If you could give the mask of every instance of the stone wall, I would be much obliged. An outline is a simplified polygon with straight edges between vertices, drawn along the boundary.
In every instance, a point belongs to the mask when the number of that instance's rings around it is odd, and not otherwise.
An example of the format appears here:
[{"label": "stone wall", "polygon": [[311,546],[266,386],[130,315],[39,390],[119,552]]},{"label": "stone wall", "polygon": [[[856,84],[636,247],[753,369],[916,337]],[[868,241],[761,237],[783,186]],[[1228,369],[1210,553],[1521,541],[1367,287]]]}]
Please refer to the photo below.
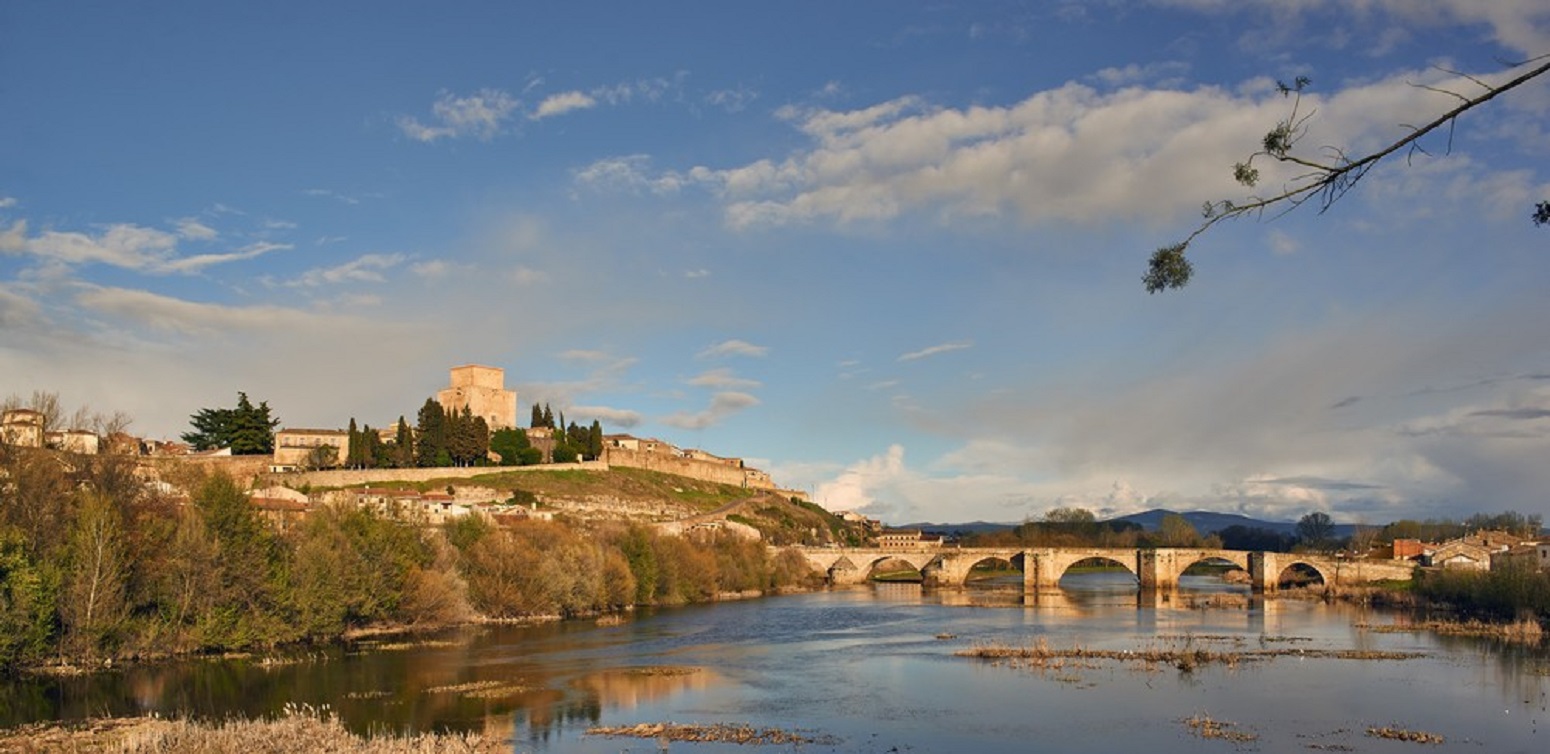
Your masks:
[{"label": "stone wall", "polygon": [[554,464],[514,467],[447,467],[392,469],[340,469],[304,472],[285,472],[266,475],[269,482],[295,488],[305,485],[316,487],[340,487],[389,482],[421,482],[443,478],[469,478],[474,476],[497,473],[572,470],[607,471],[607,464],[599,461],[565,464]]},{"label": "stone wall", "polygon": [[709,482],[756,489],[775,489],[767,474],[730,463],[726,459],[708,460],[687,457],[678,454],[620,447],[605,447],[604,459],[608,466],[636,468],[676,475]]}]

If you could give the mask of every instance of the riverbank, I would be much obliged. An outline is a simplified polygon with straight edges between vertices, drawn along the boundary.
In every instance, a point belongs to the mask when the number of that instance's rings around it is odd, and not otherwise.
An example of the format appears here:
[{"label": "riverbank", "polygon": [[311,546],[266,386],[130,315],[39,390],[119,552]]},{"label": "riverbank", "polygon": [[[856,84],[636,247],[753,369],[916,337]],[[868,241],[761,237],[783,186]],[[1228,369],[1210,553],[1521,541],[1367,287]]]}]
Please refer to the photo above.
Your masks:
[{"label": "riverbank", "polygon": [[0,731],[0,754],[18,754],[40,752],[155,754],[282,754],[305,751],[326,751],[335,754],[433,754],[457,752],[464,754],[493,754],[511,749],[509,741],[479,733],[423,733],[404,736],[377,734],[363,736],[350,732],[335,716],[308,707],[291,707],[281,717],[271,720],[230,720],[219,722],[202,722],[146,717],[96,719],[77,724],[38,724]]}]

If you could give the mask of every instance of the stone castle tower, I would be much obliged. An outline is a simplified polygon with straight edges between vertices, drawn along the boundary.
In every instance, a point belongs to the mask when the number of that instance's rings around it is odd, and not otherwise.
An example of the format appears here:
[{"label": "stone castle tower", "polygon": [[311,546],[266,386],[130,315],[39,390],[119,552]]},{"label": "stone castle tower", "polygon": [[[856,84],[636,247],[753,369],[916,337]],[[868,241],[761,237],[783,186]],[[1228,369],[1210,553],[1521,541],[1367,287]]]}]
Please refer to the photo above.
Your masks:
[{"label": "stone castle tower", "polygon": [[471,364],[451,368],[450,373],[450,386],[438,392],[435,399],[446,409],[460,414],[466,406],[475,416],[484,418],[491,431],[516,427],[516,415],[517,397],[515,392],[504,389],[504,369]]}]

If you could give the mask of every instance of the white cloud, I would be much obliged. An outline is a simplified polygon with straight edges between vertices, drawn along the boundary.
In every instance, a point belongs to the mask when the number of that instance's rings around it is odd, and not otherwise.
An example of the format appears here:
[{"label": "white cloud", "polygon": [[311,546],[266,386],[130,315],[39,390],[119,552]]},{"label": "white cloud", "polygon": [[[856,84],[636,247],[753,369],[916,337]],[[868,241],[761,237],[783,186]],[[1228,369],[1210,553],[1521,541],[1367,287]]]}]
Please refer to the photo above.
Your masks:
[{"label": "white cloud", "polygon": [[731,368],[717,368],[702,373],[688,380],[687,383],[693,386],[725,390],[743,390],[761,387],[763,383],[752,379],[737,377]]},{"label": "white cloud", "polygon": [[407,258],[402,254],[384,254],[370,253],[333,267],[312,269],[305,272],[298,278],[287,285],[313,287],[351,282],[381,283],[385,281],[384,272],[400,265]]},{"label": "white cloud", "polygon": [[863,511],[875,514],[892,508],[885,503],[880,504],[879,496],[904,481],[918,478],[918,474],[907,469],[904,460],[904,447],[893,443],[884,454],[857,462],[848,467],[835,478],[819,485],[814,500],[831,511]]},{"label": "white cloud", "polygon": [[716,393],[707,409],[696,413],[679,412],[662,418],[662,422],[668,425],[684,429],[698,430],[714,426],[734,414],[746,409],[760,404],[759,399],[746,393],[729,391]]},{"label": "white cloud", "polygon": [[205,254],[168,260],[160,269],[171,272],[192,273],[213,265],[255,258],[273,251],[289,250],[295,247],[289,244],[258,242],[234,252],[219,254]]},{"label": "white cloud", "polygon": [[688,279],[700,279],[708,277],[712,274],[709,270],[702,268],[697,268],[684,271],[684,277]]},{"label": "white cloud", "polygon": [[7,328],[18,328],[35,323],[40,317],[41,309],[37,302],[25,296],[10,290],[4,286],[0,286],[0,324]]},{"label": "white cloud", "polygon": [[1267,234],[1267,240],[1274,254],[1284,256],[1296,253],[1301,245],[1289,234],[1279,229],[1271,229]]},{"label": "white cloud", "polygon": [[5,209],[17,206],[18,200],[13,197],[5,196],[0,198],[0,209]]},{"label": "white cloud", "polygon": [[91,287],[77,294],[75,300],[79,305],[99,313],[119,318],[129,323],[182,334],[198,334],[211,335],[236,331],[275,333],[326,330],[343,321],[299,310],[275,306],[237,307],[188,301],[140,290],[103,287]]},{"label": "white cloud", "polygon": [[207,240],[214,237],[214,231],[196,222],[180,221],[177,233],[125,223],[111,225],[96,235],[79,232],[46,231],[29,239],[25,221],[18,221],[0,235],[0,253],[16,253],[31,254],[51,266],[70,268],[92,264],[104,264],[125,269],[155,274],[181,273],[192,274],[214,265],[249,259],[274,251],[294,248],[288,244],[262,242],[251,244],[234,252],[206,254],[183,257],[177,256],[178,242],[185,238]]},{"label": "white cloud", "polygon": [[218,237],[218,232],[193,218],[182,218],[176,222],[177,234],[184,239],[196,241],[209,241]]},{"label": "white cloud", "polygon": [[412,264],[409,268],[411,273],[420,278],[429,279],[443,278],[459,270],[465,269],[465,266],[450,262],[444,259],[433,259]]},{"label": "white cloud", "polygon": [[594,108],[598,104],[596,99],[585,93],[578,91],[572,91],[549,96],[542,101],[535,112],[528,116],[535,121],[579,110]]},{"label": "white cloud", "polygon": [[348,205],[360,205],[360,199],[355,197],[342,194],[331,190],[318,188],[310,188],[303,191],[305,195],[310,196],[328,198],[334,199]]},{"label": "white cloud", "polygon": [[1173,85],[1189,70],[1189,64],[1175,61],[1149,63],[1144,65],[1133,63],[1123,67],[1108,67],[1100,70],[1091,77],[1111,87],[1117,87],[1150,82],[1162,85]]},{"label": "white cloud", "polygon": [[720,358],[732,356],[764,357],[770,349],[765,346],[758,346],[739,339],[732,339],[711,346],[697,354],[697,358],[702,359]]},{"label": "white cloud", "polygon": [[932,346],[919,350],[903,354],[898,357],[897,361],[904,362],[917,360],[945,353],[972,348],[972,342],[961,341],[941,344]]},{"label": "white cloud", "polygon": [[741,112],[758,99],[760,93],[743,85],[733,89],[718,90],[706,95],[705,101],[730,113]]},{"label": "white cloud", "polygon": [[582,406],[578,405],[569,408],[570,419],[595,419],[605,426],[605,432],[610,428],[632,428],[642,424],[643,418],[639,411],[600,406]]},{"label": "white cloud", "polygon": [[416,141],[432,142],[445,138],[473,137],[486,142],[501,132],[504,124],[521,103],[502,90],[486,88],[465,97],[459,97],[447,92],[442,92],[432,107],[433,121],[429,126],[410,116],[401,116],[397,122],[402,132]]},{"label": "white cloud", "polygon": [[507,273],[508,280],[517,286],[530,286],[544,284],[551,280],[549,273],[524,266],[518,266]]},{"label": "white cloud", "polygon": [[[936,107],[913,95],[849,111],[785,106],[775,113],[810,137],[810,145],[780,158],[762,158],[736,167],[654,171],[643,155],[600,160],[576,173],[576,182],[594,187],[671,194],[696,185],[721,201],[726,225],[734,230],[820,222],[846,224],[888,221],[906,213],[933,212],[944,222],[982,216],[1010,217],[1026,224],[1070,223],[1093,224],[1129,220],[1164,222],[1197,217],[1202,203],[1243,195],[1227,168],[1253,150],[1269,126],[1285,116],[1289,105],[1269,80],[1255,79],[1234,90],[1204,85],[1190,90],[1127,88],[1106,92],[1073,82],[1005,106]],[[1337,144],[1354,154],[1381,146],[1405,133],[1393,124],[1424,122],[1450,103],[1449,97],[1416,85],[1464,91],[1470,82],[1436,70],[1402,72],[1328,93],[1305,93],[1302,111],[1316,113],[1305,141],[1309,144]],[[1295,174],[1283,166],[1262,164],[1261,185],[1280,185]]]}]

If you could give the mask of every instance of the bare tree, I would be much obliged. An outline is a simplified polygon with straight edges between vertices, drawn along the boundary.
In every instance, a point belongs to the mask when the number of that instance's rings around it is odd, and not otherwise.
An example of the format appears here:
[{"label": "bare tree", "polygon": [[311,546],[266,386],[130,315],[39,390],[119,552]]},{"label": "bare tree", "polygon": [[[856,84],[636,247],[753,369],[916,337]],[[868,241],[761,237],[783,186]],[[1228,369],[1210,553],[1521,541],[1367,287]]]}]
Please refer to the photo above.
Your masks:
[{"label": "bare tree", "polygon": [[[1467,74],[1446,70],[1479,86],[1481,91],[1472,97],[1448,90],[1422,85],[1416,86],[1452,96],[1459,104],[1422,126],[1409,126],[1409,134],[1366,155],[1351,155],[1339,147],[1326,146],[1312,154],[1298,149],[1314,113],[1302,111],[1302,94],[1311,83],[1307,77],[1299,77],[1290,84],[1278,82],[1279,91],[1293,102],[1289,114],[1265,135],[1260,149],[1234,167],[1234,178],[1243,186],[1254,189],[1261,175],[1254,161],[1262,158],[1303,170],[1282,186],[1280,191],[1267,196],[1253,196],[1241,202],[1226,200],[1205,203],[1202,223],[1181,242],[1158,248],[1152,255],[1143,282],[1148,293],[1185,286],[1192,278],[1193,267],[1186,255],[1189,244],[1222,220],[1274,210],[1278,216],[1314,200],[1322,213],[1342,197],[1381,161],[1404,150],[1408,154],[1426,153],[1419,140],[1433,132],[1447,126],[1451,148],[1451,133],[1459,116],[1550,71],[1550,54],[1512,65],[1508,69],[1527,69],[1502,84],[1491,84]],[[1540,201],[1530,215],[1536,225],[1550,224],[1550,202]]]}]

